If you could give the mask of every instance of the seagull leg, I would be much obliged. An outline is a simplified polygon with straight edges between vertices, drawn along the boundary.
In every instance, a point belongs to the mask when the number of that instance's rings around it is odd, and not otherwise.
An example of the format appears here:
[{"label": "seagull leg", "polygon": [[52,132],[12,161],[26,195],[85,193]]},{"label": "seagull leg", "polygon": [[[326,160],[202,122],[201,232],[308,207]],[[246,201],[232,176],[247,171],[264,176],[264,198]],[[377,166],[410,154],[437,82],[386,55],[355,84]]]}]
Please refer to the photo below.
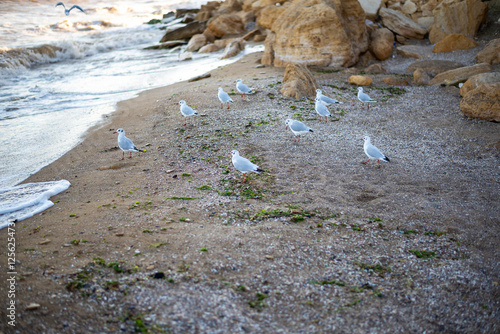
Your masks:
[{"label": "seagull leg", "polygon": [[378,164],[378,168],[381,168],[380,161],[381,160],[377,160]]},{"label": "seagull leg", "polygon": [[299,133],[297,142],[300,142],[300,135]]},{"label": "seagull leg", "polygon": [[370,160],[369,158],[367,161],[361,162],[364,164],[368,163]]},{"label": "seagull leg", "polygon": [[124,152],[122,152],[122,159],[119,160],[124,160]]},{"label": "seagull leg", "polygon": [[132,158],[132,152],[130,152],[129,160],[130,159]]},{"label": "seagull leg", "polygon": [[223,103],[221,101],[221,108],[219,109],[223,109]]},{"label": "seagull leg", "polygon": [[227,102],[227,109],[231,109],[229,107],[229,102]]},{"label": "seagull leg", "polygon": [[243,181],[241,182],[245,183],[246,182],[246,178],[245,177],[246,173],[243,173]]}]

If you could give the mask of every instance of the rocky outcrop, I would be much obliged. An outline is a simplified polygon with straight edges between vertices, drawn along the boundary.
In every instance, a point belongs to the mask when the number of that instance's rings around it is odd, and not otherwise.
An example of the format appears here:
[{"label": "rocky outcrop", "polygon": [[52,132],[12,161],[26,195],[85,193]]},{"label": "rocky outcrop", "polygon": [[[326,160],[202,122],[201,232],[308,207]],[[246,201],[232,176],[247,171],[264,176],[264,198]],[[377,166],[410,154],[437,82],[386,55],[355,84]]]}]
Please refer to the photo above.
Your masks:
[{"label": "rocky outcrop", "polygon": [[306,65],[300,64],[288,64],[286,67],[284,76],[282,89],[280,91],[284,96],[291,97],[298,99],[304,97],[314,97],[316,94],[316,90],[318,85],[311,73],[308,69]]},{"label": "rocky outcrop", "polygon": [[385,28],[375,29],[371,34],[371,38],[369,48],[375,57],[380,60],[384,60],[390,57],[392,53],[393,49],[394,41],[394,35],[389,29]]},{"label": "rocky outcrop", "polygon": [[409,38],[421,39],[427,34],[427,30],[400,12],[387,8],[380,8],[379,15],[381,16],[383,25],[395,33],[404,37]]},{"label": "rocky outcrop", "polygon": [[206,27],[204,23],[195,21],[188,24],[184,26],[171,31],[167,31],[160,41],[161,43],[169,41],[189,39],[194,35],[203,33]]},{"label": "rocky outcrop", "polygon": [[429,85],[454,85],[459,83],[464,82],[471,77],[477,74],[489,72],[491,71],[491,66],[485,63],[481,63],[476,65],[464,67],[459,68],[441,73],[435,76],[429,83]]},{"label": "rocky outcrop", "polygon": [[356,63],[361,53],[366,51],[368,47],[368,36],[365,25],[365,15],[358,1],[354,0],[297,0],[290,4],[273,23],[271,29],[275,36],[267,35],[271,42],[266,42],[266,46],[270,46],[272,51],[267,50],[268,57],[263,57],[263,63],[270,65],[264,61],[273,60],[273,65],[282,67],[292,63],[325,66],[350,66]]},{"label": "rocky outcrop", "polygon": [[462,97],[464,96],[469,92],[483,84],[496,83],[500,83],[500,72],[491,72],[489,73],[484,73],[472,76],[466,81],[460,89],[460,94]]},{"label": "rocky outcrop", "polygon": [[500,83],[485,83],[467,93],[460,102],[460,107],[462,112],[469,117],[490,121],[500,122]]},{"label": "rocky outcrop", "polygon": [[490,41],[476,56],[478,63],[487,63],[492,65],[499,64],[500,62],[500,39],[495,39],[491,41]]},{"label": "rocky outcrop", "polygon": [[480,45],[477,42],[473,41],[462,34],[450,34],[445,37],[440,41],[436,43],[433,49],[434,54],[435,53],[450,52],[458,50],[464,50],[474,48]]},{"label": "rocky outcrop", "polygon": [[432,12],[434,17],[434,23],[429,30],[429,39],[433,45],[434,44],[440,41],[448,35],[456,33],[458,34],[462,34],[470,38],[473,38],[481,25],[485,23],[487,18],[487,14],[488,4],[479,0],[444,0],[439,3]]},{"label": "rocky outcrop", "polygon": [[256,22],[260,26],[265,29],[272,29],[272,27],[277,18],[283,13],[286,8],[287,7],[283,6],[268,5],[261,10]]},{"label": "rocky outcrop", "polygon": [[244,32],[244,27],[243,23],[241,19],[238,15],[232,14],[223,14],[209,21],[207,28],[214,36],[219,38],[225,36],[225,35],[240,34]]}]

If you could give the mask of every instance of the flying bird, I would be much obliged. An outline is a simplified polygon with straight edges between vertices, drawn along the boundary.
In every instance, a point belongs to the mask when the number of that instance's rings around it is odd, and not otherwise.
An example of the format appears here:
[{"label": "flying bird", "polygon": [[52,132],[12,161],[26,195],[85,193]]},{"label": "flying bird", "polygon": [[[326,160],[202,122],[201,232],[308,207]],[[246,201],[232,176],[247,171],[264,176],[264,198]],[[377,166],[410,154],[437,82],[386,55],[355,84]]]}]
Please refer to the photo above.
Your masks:
[{"label": "flying bird", "polygon": [[240,92],[243,99],[245,99],[245,95],[248,94],[252,94],[254,93],[253,90],[244,84],[242,83],[242,79],[238,79],[234,82],[236,82],[236,89]]},{"label": "flying bird", "polygon": [[[357,96],[360,102],[361,101],[363,103],[371,103],[376,102],[378,102],[370,98],[367,94],[363,92],[363,88],[362,87],[358,87],[358,92]],[[368,110],[369,108],[369,104],[368,105]]]},{"label": "flying bird", "polygon": [[337,100],[322,94],[322,90],[318,89],[316,91],[316,98],[319,98],[322,104],[327,105],[327,106],[334,103],[339,104],[343,103]]},{"label": "flying bird", "polygon": [[243,175],[243,182],[246,182],[245,175],[249,172],[255,172],[257,173],[262,172],[264,171],[257,166],[257,165],[252,163],[252,162],[245,158],[240,156],[238,150],[234,150],[229,153],[232,157],[232,162],[236,170],[240,171]]},{"label": "flying bird", "polygon": [[315,99],[315,109],[317,113],[318,113],[320,117],[320,122],[323,116],[325,117],[325,122],[327,122],[327,117],[330,117],[331,115],[328,109],[321,101],[317,96]]},{"label": "flying bird", "polygon": [[73,5],[71,8],[67,9],[66,8],[63,2],[58,2],[55,7],[62,5],[64,9],[66,16],[68,16],[69,15],[71,10],[76,8],[77,9],[86,14],[87,14],[81,7],[77,5]]},{"label": "flying bird", "polygon": [[180,102],[179,100],[180,110],[185,119],[184,125],[186,125],[186,119],[188,120],[188,124],[191,124],[191,117],[198,114],[197,113],[195,110],[194,110],[189,106],[188,106],[184,100],[181,100]]},{"label": "flying bird", "polygon": [[[314,131],[308,127],[303,123],[299,121],[291,119],[287,119],[285,123],[286,125],[286,129],[290,128],[290,129],[293,133],[295,137],[294,142],[300,141],[300,135],[303,134]],[[298,136],[298,141],[297,139]]]},{"label": "flying bird", "polygon": [[227,103],[227,109],[229,109],[229,102],[233,103],[233,101],[229,95],[224,91],[222,87],[219,87],[218,90],[218,97],[221,102],[221,109],[223,109],[223,104],[226,103]]},{"label": "flying bird", "polygon": [[363,141],[364,139],[364,150],[365,154],[370,158],[362,163],[366,164],[371,160],[377,160],[378,164],[378,168],[380,168],[380,161],[390,162],[389,158],[384,155],[378,148],[371,144],[370,137],[368,136],[364,136]]},{"label": "flying bird", "polygon": [[113,133],[118,133],[118,144],[119,148],[123,151],[122,159],[120,160],[124,160],[124,156],[125,152],[130,152],[130,154],[129,158],[132,158],[132,152],[140,152],[131,140],[125,136],[125,132],[124,129],[120,128]]}]

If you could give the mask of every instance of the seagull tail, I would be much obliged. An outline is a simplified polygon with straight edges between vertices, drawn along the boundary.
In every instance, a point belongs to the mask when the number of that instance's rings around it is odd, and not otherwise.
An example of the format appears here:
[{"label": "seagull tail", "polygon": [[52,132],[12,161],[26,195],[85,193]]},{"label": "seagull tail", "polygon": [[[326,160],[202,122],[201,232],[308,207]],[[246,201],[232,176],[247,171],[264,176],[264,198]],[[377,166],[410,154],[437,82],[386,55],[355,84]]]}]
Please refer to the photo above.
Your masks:
[{"label": "seagull tail", "polygon": [[309,132],[315,132],[311,129],[309,129]]},{"label": "seagull tail", "polygon": [[384,161],[389,162],[390,162],[390,159],[388,157],[384,156]]},{"label": "seagull tail", "polygon": [[258,168],[255,170],[255,172],[260,173],[261,172],[265,172],[265,170]]}]

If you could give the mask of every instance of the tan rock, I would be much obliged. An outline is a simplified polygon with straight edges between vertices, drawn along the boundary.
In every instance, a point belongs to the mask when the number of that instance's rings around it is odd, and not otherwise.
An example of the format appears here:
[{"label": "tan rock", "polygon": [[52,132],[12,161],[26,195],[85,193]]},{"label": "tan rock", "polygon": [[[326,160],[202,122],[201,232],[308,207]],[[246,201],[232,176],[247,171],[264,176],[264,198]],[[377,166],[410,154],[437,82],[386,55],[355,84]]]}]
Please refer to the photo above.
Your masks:
[{"label": "tan rock", "polygon": [[488,43],[477,55],[476,57],[478,62],[483,63],[487,63],[492,65],[499,64],[500,62],[500,39],[495,39],[488,42]]},{"label": "tan rock", "polygon": [[356,65],[356,67],[364,68],[368,66],[377,62],[377,58],[374,56],[372,52],[368,51],[360,55],[360,56],[358,61]]},{"label": "tan rock", "polygon": [[229,43],[233,41],[232,39],[218,39],[220,40],[216,40],[215,39],[214,44],[220,48],[225,48]]},{"label": "tan rock", "polygon": [[460,106],[461,110],[466,116],[480,119],[490,121],[500,122],[500,83],[485,83],[467,93],[460,102]]},{"label": "tan rock", "polygon": [[274,47],[276,36],[275,32],[270,32],[266,37],[265,41],[264,42],[264,46],[265,46],[263,55],[261,61],[262,64],[267,65],[273,65],[274,63]]},{"label": "tan rock", "polygon": [[465,36],[461,34],[450,34],[437,43],[435,45],[433,49],[434,54],[435,53],[450,52],[458,50],[464,50],[474,48],[480,45],[478,43],[471,40]]},{"label": "tan rock", "polygon": [[397,47],[396,50],[397,53],[405,58],[415,58],[420,59],[424,57],[421,47],[413,45],[403,45]]},{"label": "tan rock", "polygon": [[377,63],[369,66],[364,69],[364,72],[368,74],[386,73],[386,69],[384,67],[381,63]]},{"label": "tan rock", "polygon": [[380,28],[382,29],[377,29],[372,32],[371,37],[370,43],[369,47],[371,52],[374,54],[377,59],[382,60],[388,59],[391,55],[393,50],[394,42],[395,38],[393,33],[389,29],[385,28]]},{"label": "tan rock", "polygon": [[286,7],[282,6],[268,5],[261,10],[256,21],[257,24],[263,28],[267,29],[271,29],[273,24],[278,17],[285,11]]},{"label": "tan rock", "polygon": [[426,29],[403,14],[397,11],[387,8],[380,8],[379,14],[382,19],[383,25],[395,33],[401,35],[405,37],[410,38],[422,39],[427,33]]},{"label": "tan rock", "polygon": [[274,22],[271,29],[276,35],[272,48],[274,52],[274,66],[283,67],[290,63],[299,63],[322,66],[350,66],[356,63],[360,54],[368,49],[368,38],[365,25],[365,16],[358,0],[297,0],[292,2]]},{"label": "tan rock", "polygon": [[233,57],[240,53],[244,48],[245,46],[245,41],[242,39],[234,39],[226,46],[224,51],[223,54],[220,59],[225,59]]},{"label": "tan rock", "polygon": [[207,53],[216,52],[222,49],[222,47],[220,47],[212,43],[211,43],[201,47],[198,51],[198,53]]},{"label": "tan rock", "polygon": [[280,91],[284,96],[291,97],[298,99],[304,97],[314,97],[316,94],[316,90],[318,86],[316,81],[309,70],[306,65],[300,64],[287,64],[284,75],[282,88]]},{"label": "tan rock", "polygon": [[240,18],[245,28],[249,23],[251,23],[255,21],[255,14],[252,12],[250,12],[240,11],[236,13]]},{"label": "tan rock", "polygon": [[213,35],[219,38],[225,35],[239,34],[244,32],[244,26],[242,21],[238,15],[234,14],[224,14],[212,19],[208,22],[207,29],[211,31]]},{"label": "tan rock", "polygon": [[429,30],[430,28],[434,23],[434,17],[430,16],[421,16],[423,17],[419,17],[416,21],[419,25]]},{"label": "tan rock", "polygon": [[202,34],[197,34],[192,37],[191,38],[186,48],[186,51],[191,51],[189,52],[196,51],[197,51],[202,47],[207,44],[207,38]]},{"label": "tan rock", "polygon": [[420,8],[424,16],[432,17],[433,15],[433,11],[439,4],[442,0],[429,0],[429,1],[422,5]]},{"label": "tan rock", "polygon": [[202,33],[205,29],[205,24],[200,22],[195,21],[188,24],[182,27],[172,30],[167,31],[160,41],[162,43],[169,41],[172,41],[186,39],[190,39],[193,35]]},{"label": "tan rock", "polygon": [[490,72],[488,73],[483,73],[470,77],[463,85],[460,89],[460,94],[462,97],[464,96],[470,91],[478,87],[483,84],[492,83],[496,83],[500,82],[500,72]]},{"label": "tan rock", "polygon": [[381,7],[382,6],[384,1],[382,0],[359,0],[359,2],[364,11],[366,15],[366,18],[372,21],[375,21],[378,17],[378,12]]},{"label": "tan rock", "polygon": [[481,63],[476,65],[464,67],[459,68],[440,73],[433,78],[429,83],[429,85],[454,85],[459,83],[464,82],[471,77],[477,74],[489,72],[491,71],[491,65],[485,63]]},{"label": "tan rock", "polygon": [[366,86],[371,85],[373,81],[370,77],[359,75],[353,75],[348,78],[348,83],[360,86]]},{"label": "tan rock", "polygon": [[224,14],[237,12],[241,10],[242,10],[242,3],[238,0],[226,0],[221,3],[221,4],[217,11],[218,14]]},{"label": "tan rock", "polygon": [[254,37],[254,41],[257,42],[261,42],[265,41],[265,40],[267,36],[262,34],[256,34]]},{"label": "tan rock", "polygon": [[451,70],[459,68],[464,67],[464,65],[460,63],[452,61],[442,60],[423,60],[425,61],[420,61],[410,64],[407,69],[407,73],[411,73],[418,69],[428,72],[433,77],[440,73]]},{"label": "tan rock", "polygon": [[209,20],[217,10],[220,6],[222,4],[218,1],[210,1],[205,4],[200,6],[200,10],[198,12],[195,17],[195,21],[204,22]]},{"label": "tan rock", "polygon": [[454,33],[462,34],[470,38],[473,38],[481,25],[486,22],[488,4],[479,0],[443,0],[433,11],[435,22],[429,30],[429,39],[433,45],[440,41],[448,35]]},{"label": "tan rock", "polygon": [[417,10],[417,5],[413,2],[411,0],[407,0],[403,5],[401,8],[401,10],[404,14],[409,15],[410,15],[416,12]]},{"label": "tan rock", "polygon": [[384,78],[383,81],[384,82],[389,85],[394,86],[408,86],[409,84],[407,79],[403,78],[391,77],[386,77],[388,78]]},{"label": "tan rock", "polygon": [[413,83],[417,85],[428,85],[429,82],[432,78],[432,76],[426,71],[422,69],[418,68],[413,73]]}]

